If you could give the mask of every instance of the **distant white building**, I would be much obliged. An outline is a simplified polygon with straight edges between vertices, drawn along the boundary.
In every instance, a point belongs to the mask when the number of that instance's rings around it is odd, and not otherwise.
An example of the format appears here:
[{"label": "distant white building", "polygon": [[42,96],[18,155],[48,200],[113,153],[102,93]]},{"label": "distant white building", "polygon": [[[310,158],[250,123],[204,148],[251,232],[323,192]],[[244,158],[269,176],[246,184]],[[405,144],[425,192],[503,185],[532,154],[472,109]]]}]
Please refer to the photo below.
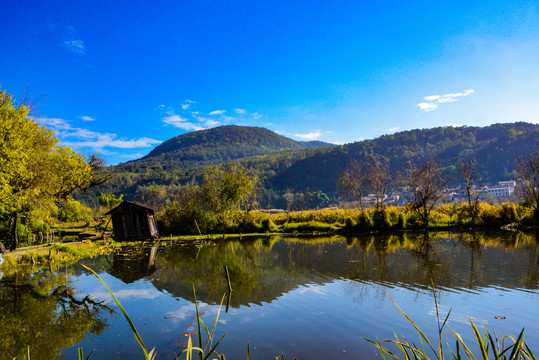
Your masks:
[{"label": "distant white building", "polygon": [[516,181],[511,180],[509,181],[500,181],[497,186],[487,186],[482,189],[481,192],[483,195],[490,194],[496,197],[508,197],[514,195],[516,185]]}]

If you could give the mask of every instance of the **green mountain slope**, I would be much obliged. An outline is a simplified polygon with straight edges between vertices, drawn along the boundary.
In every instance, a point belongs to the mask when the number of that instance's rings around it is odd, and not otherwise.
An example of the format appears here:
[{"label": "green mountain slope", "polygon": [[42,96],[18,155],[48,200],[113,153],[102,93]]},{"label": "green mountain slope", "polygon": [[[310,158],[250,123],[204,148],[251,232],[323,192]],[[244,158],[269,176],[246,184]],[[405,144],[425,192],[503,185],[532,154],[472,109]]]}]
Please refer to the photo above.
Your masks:
[{"label": "green mountain slope", "polygon": [[333,145],[321,141],[301,142],[290,139],[264,128],[229,125],[185,134],[170,139],[164,142],[151,151],[146,157],[117,166],[122,171],[137,172],[150,170],[169,171],[175,169],[189,169],[197,167],[222,163],[237,159],[258,155],[277,153],[285,151],[299,150]]},{"label": "green mountain slope", "polygon": [[[539,143],[539,126],[527,123],[511,123],[507,124],[497,124],[487,127],[441,127],[429,129],[406,131],[374,139],[315,151],[299,159],[278,173],[280,175],[270,179],[267,186],[277,191],[282,191],[288,188],[296,188],[298,183],[330,193],[335,191],[335,183],[340,172],[349,164],[352,159],[363,160],[370,154],[375,154],[388,161],[391,173],[395,176],[401,170],[407,167],[409,161],[420,164],[434,157],[445,167],[453,185],[459,184],[461,180],[457,173],[455,157],[460,156],[475,157],[478,161],[478,172],[482,183],[494,182],[516,177],[515,170],[515,161],[520,157],[532,152],[533,148]],[[255,163],[250,166],[259,167]]]},{"label": "green mountain slope", "polygon": [[[182,184],[201,180],[205,168],[196,164],[206,165],[234,161],[258,173],[262,183],[260,203],[263,207],[284,206],[283,194],[287,191],[300,192],[321,191],[331,196],[336,196],[336,181],[341,171],[349,165],[352,159],[361,161],[373,153],[389,162],[390,173],[395,176],[408,165],[409,161],[420,164],[433,157],[443,164],[454,186],[462,182],[456,171],[455,157],[460,156],[474,157],[478,160],[479,180],[484,183],[515,178],[515,160],[530,153],[539,142],[539,126],[527,123],[508,123],[481,127],[441,127],[430,129],[406,131],[369,140],[344,145],[307,148],[302,150],[276,151],[300,145],[293,141],[261,128],[225,127],[219,129],[219,137],[206,137],[203,142],[186,145],[188,139],[200,132],[184,135],[167,141],[143,159],[115,167],[116,177],[96,192],[124,193],[126,199],[141,201],[157,207],[164,199],[171,198]],[[243,142],[227,137],[228,130],[237,130],[235,139],[241,138],[238,134],[244,134]],[[256,146],[274,153],[245,157],[256,152]],[[90,204],[95,203],[90,193],[82,197]],[[255,134],[264,136],[265,141],[256,138]],[[198,153],[194,149],[202,149]]]}]

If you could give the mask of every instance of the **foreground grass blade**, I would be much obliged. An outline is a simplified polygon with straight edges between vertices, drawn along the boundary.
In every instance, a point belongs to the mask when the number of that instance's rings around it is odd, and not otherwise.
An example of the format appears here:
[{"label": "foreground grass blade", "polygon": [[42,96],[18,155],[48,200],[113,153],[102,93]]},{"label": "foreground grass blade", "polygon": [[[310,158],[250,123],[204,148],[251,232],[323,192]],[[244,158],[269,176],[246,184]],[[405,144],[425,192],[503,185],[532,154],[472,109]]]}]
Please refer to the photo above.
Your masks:
[{"label": "foreground grass blade", "polygon": [[428,338],[413,321],[395,302],[388,294],[387,295],[391,301],[394,305],[405,318],[410,322],[420,335],[427,343],[432,351],[436,354],[436,351],[431,344],[429,339]]},{"label": "foreground grass blade", "polygon": [[81,263],[83,267],[93,273],[107,289],[116,303],[120,309],[126,320],[130,326],[133,333],[137,341],[141,347],[147,360],[151,360],[154,355],[154,348],[149,354],[145,345],[136,328],[134,324],[131,320],[127,313],[122,306],[119,301],[114,294],[107,285],[97,273],[90,268]]},{"label": "foreground grass blade", "polygon": [[[193,283],[193,288],[195,307],[196,311],[197,325],[198,347],[202,348],[202,341],[201,326],[200,322],[201,320],[199,315],[198,302],[196,297],[196,293],[195,288]],[[203,352],[199,353],[199,360],[203,360]]]}]

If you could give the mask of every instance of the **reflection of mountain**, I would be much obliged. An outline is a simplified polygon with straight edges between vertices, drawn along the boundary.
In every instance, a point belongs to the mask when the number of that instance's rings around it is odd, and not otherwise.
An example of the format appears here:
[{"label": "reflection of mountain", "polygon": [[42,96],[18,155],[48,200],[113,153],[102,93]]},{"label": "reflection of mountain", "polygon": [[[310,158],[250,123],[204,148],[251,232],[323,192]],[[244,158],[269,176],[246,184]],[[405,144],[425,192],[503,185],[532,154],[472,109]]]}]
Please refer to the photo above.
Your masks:
[{"label": "reflection of mountain", "polygon": [[156,271],[150,279],[156,288],[182,298],[193,300],[192,285],[196,288],[198,298],[207,303],[218,303],[227,289],[223,266],[228,265],[233,289],[231,305],[236,306],[254,303],[270,302],[291,290],[310,283],[325,283],[337,278],[343,278],[361,282],[376,282],[388,285],[397,284],[402,287],[428,288],[433,280],[438,288],[458,289],[462,288],[477,289],[482,287],[495,286],[536,289],[538,276],[538,248],[534,237],[521,234],[505,234],[497,237],[479,238],[474,239],[470,236],[441,237],[427,241],[419,235],[401,234],[330,239],[284,240],[229,241],[202,248],[163,248],[157,256]]},{"label": "reflection of mountain", "polygon": [[114,252],[112,267],[107,271],[112,275],[128,284],[140,279],[153,273],[155,269],[155,259],[157,251],[157,246],[149,248],[148,247],[134,248],[123,248]]}]

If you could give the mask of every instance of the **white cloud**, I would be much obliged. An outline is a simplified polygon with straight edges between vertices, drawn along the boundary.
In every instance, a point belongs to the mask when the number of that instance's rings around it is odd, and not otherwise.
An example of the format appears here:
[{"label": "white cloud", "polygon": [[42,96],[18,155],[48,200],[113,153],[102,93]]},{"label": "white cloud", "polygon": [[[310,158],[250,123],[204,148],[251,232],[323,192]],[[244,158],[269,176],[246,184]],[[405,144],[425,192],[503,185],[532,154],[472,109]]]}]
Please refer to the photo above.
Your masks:
[{"label": "white cloud", "polygon": [[189,108],[190,104],[183,104],[181,105],[183,110],[187,110]]},{"label": "white cloud", "polygon": [[162,143],[162,141],[156,140],[149,138],[143,138],[127,140],[128,139],[117,138],[116,134],[109,133],[101,134],[97,133],[97,138],[93,139],[93,141],[78,141],[73,142],[67,141],[63,141],[64,145],[75,148],[88,148],[96,150],[100,150],[106,147],[110,147],[123,149],[127,149],[151,147],[151,146]]},{"label": "white cloud", "polygon": [[316,131],[304,134],[297,134],[299,133],[294,134],[294,136],[305,140],[313,140],[317,139],[321,136],[321,132],[320,130],[316,130]]},{"label": "white cloud", "polygon": [[245,109],[241,109],[237,108],[239,109],[234,109],[234,111],[238,114],[245,114],[246,112],[246,110]]},{"label": "white cloud", "polygon": [[214,127],[220,125],[220,122],[213,120],[210,119],[205,122],[205,125],[209,127]]},{"label": "white cloud", "polygon": [[211,112],[210,111],[209,115],[221,115],[225,113],[227,111],[223,110],[215,110]]},{"label": "white cloud", "polygon": [[80,53],[81,54],[85,54],[85,48],[84,44],[82,40],[65,40],[63,44],[66,49],[72,52]]},{"label": "white cloud", "polygon": [[387,131],[391,132],[394,132],[399,130],[399,127],[393,127],[395,128],[391,128]]},{"label": "white cloud", "polygon": [[54,130],[68,130],[72,128],[68,121],[58,118],[33,118],[35,122],[42,126],[46,126],[47,128],[51,128]]},{"label": "white cloud", "polygon": [[79,118],[83,120],[84,121],[95,121],[96,119],[92,117],[88,116],[80,116]]},{"label": "white cloud", "polygon": [[140,153],[133,153],[131,154],[125,154],[121,155],[122,158],[131,159],[138,159],[144,156],[146,154]]},{"label": "white cloud", "polygon": [[39,125],[44,126],[54,131],[56,136],[62,140],[62,145],[68,146],[77,149],[87,148],[104,153],[109,152],[103,149],[107,147],[125,149],[150,147],[154,145],[162,143],[162,141],[144,137],[137,139],[131,139],[119,138],[115,133],[102,133],[83,128],[73,127],[68,120],[56,118],[33,118]]},{"label": "white cloud", "polygon": [[461,93],[452,93],[441,95],[432,95],[424,97],[425,100],[430,101],[417,104],[420,109],[426,111],[431,111],[438,108],[438,104],[446,103],[450,103],[458,101],[458,98],[462,97],[467,96],[475,92],[472,88]]},{"label": "white cloud", "polygon": [[437,104],[429,103],[421,103],[417,104],[420,109],[429,112],[427,111],[431,111],[437,108],[438,106]]},{"label": "white cloud", "polygon": [[251,117],[252,115],[254,119],[259,119],[263,116],[261,115],[257,112],[253,112],[255,113],[251,113]]},{"label": "white cloud", "polygon": [[162,120],[164,123],[172,126],[186,130],[193,130],[197,131],[200,130],[204,130],[205,128],[201,126],[188,121],[189,120],[185,119],[178,115],[169,115],[171,116],[164,117]]},{"label": "white cloud", "polygon": [[228,116],[223,116],[223,119],[228,122],[230,122],[236,120],[234,117]]}]

